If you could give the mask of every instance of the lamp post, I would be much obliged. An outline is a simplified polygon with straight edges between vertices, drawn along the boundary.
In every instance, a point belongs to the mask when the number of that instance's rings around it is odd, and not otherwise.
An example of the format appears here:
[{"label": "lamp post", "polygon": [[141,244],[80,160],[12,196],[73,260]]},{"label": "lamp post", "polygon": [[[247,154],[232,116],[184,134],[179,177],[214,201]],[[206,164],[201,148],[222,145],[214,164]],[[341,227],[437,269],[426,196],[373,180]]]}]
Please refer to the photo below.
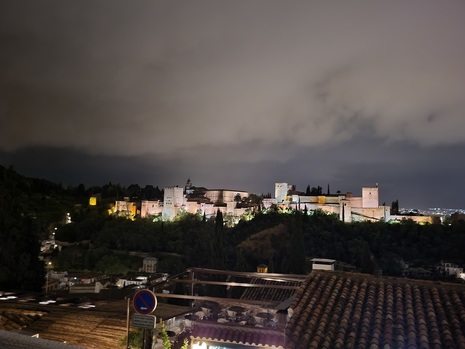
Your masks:
[{"label": "lamp post", "polygon": [[48,261],[46,265],[46,279],[45,292],[46,296],[48,294],[49,282],[50,270],[51,270],[53,266],[51,261]]}]

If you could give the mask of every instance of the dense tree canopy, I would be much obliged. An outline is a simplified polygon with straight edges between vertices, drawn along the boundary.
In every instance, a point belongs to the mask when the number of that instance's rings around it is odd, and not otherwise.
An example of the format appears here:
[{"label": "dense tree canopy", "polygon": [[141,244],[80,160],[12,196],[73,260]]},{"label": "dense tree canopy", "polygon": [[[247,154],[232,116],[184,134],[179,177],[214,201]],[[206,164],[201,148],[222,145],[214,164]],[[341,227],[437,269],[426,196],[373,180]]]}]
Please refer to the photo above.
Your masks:
[{"label": "dense tree canopy", "polygon": [[254,271],[257,265],[264,263],[270,266],[270,271],[286,273],[304,273],[309,270],[305,263],[305,257],[332,258],[355,266],[359,271],[371,273],[381,269],[385,275],[400,275],[403,261],[415,261],[424,265],[432,265],[443,259],[455,261],[460,264],[465,263],[463,252],[465,245],[465,224],[461,222],[446,224],[419,225],[409,220],[396,224],[364,222],[347,224],[341,222],[337,217],[317,211],[307,214],[301,213],[285,214],[275,213],[257,213],[254,219],[247,221],[240,221],[235,227],[228,227],[223,224],[222,215],[210,219],[197,215],[186,214],[172,222],[153,222],[147,219],[128,220],[123,218],[110,217],[86,220],[65,226],[57,232],[57,238],[72,242],[89,239],[93,249],[105,249],[109,251],[141,251],[158,257],[165,271],[170,273],[179,272],[190,266],[221,268],[233,270]]},{"label": "dense tree canopy", "polygon": [[0,287],[4,288],[40,291],[44,278],[44,265],[39,260],[40,245],[39,228],[37,221],[30,213],[27,207],[21,197],[21,191],[18,187],[18,182],[14,171],[1,168],[0,193],[0,239],[1,243],[0,254]]}]

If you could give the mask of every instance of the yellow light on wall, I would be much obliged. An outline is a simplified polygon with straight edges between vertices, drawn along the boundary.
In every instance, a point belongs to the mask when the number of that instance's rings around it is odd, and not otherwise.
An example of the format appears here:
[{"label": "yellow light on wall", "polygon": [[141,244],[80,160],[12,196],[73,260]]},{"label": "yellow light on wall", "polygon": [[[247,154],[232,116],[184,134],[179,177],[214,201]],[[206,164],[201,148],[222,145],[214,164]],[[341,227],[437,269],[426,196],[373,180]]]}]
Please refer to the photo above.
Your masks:
[{"label": "yellow light on wall", "polygon": [[97,203],[97,197],[93,196],[91,196],[89,200],[89,205],[91,206],[95,206]]}]

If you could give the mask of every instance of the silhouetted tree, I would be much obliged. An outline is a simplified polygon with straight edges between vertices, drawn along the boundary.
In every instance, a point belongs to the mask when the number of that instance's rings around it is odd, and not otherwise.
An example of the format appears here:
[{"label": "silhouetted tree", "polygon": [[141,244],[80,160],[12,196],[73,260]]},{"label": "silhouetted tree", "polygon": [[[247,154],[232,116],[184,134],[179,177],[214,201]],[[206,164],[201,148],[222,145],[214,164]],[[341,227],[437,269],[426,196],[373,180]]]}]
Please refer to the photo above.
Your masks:
[{"label": "silhouetted tree", "polygon": [[130,199],[139,199],[141,195],[141,189],[139,185],[137,184],[130,184],[127,189],[127,193]]},{"label": "silhouetted tree", "polygon": [[250,194],[248,198],[248,201],[253,204],[257,205],[261,205],[261,204],[263,200],[263,195],[251,194]]},{"label": "silhouetted tree", "polygon": [[237,271],[241,271],[245,272],[246,271],[250,271],[250,268],[244,255],[244,253],[242,249],[240,248],[237,249],[237,254],[235,270]]},{"label": "silhouetted tree", "polygon": [[214,234],[212,241],[212,267],[219,269],[223,269],[225,265],[225,248],[224,227],[223,216],[222,212],[218,209],[215,219]]},{"label": "silhouetted tree", "polygon": [[373,256],[370,250],[369,246],[367,242],[365,242],[363,246],[362,254],[361,259],[361,271],[362,273],[366,273],[373,274],[375,269],[375,264],[373,260]]},{"label": "silhouetted tree", "polygon": [[312,187],[310,191],[310,195],[314,196],[321,195],[322,195],[322,187],[320,186],[316,187]]},{"label": "silhouetted tree", "polygon": [[146,185],[141,191],[141,198],[147,200],[152,200],[156,199],[156,195],[157,195],[155,188],[153,185]]},{"label": "silhouetted tree", "polygon": [[296,211],[291,219],[289,227],[289,231],[290,239],[288,247],[288,271],[291,273],[301,274],[305,273],[305,248],[303,235],[302,228],[302,219],[300,211]]},{"label": "silhouetted tree", "polygon": [[307,193],[304,195],[309,196],[311,195],[311,192],[310,185],[307,185],[306,192]]}]

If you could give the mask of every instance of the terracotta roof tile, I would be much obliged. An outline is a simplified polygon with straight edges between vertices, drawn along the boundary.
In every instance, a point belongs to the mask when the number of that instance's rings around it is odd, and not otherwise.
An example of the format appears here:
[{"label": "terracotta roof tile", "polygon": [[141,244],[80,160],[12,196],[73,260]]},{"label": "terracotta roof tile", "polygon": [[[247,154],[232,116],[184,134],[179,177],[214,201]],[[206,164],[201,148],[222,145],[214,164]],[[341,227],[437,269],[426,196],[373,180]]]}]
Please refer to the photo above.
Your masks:
[{"label": "terracotta roof tile", "polygon": [[223,343],[230,343],[242,345],[257,346],[265,346],[279,348],[284,348],[284,333],[279,330],[275,330],[268,328],[259,328],[242,325],[236,325],[215,323],[200,321],[202,322],[196,322],[191,331],[191,339],[199,341],[209,341]]},{"label": "terracotta roof tile", "polygon": [[286,348],[317,348],[385,348],[465,348],[465,288],[461,285],[444,284],[438,285],[432,282],[369,276],[370,275],[333,272],[313,271],[296,292],[291,307],[294,311],[286,327]]}]

